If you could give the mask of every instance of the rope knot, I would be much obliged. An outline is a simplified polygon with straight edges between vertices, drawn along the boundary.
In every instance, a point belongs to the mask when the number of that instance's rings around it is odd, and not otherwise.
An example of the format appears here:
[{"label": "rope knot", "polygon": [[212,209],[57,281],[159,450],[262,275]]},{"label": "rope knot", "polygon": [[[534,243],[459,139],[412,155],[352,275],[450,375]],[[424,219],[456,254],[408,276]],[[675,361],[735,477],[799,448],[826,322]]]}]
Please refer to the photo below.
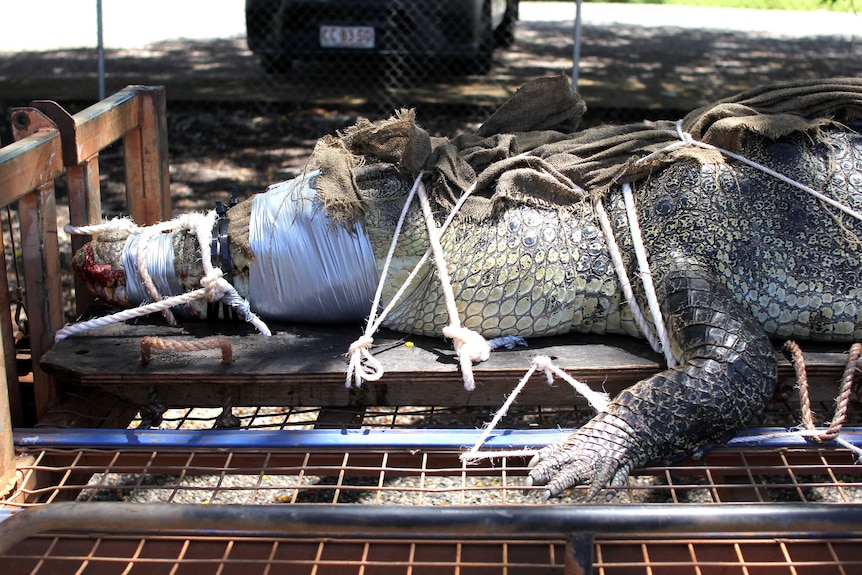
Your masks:
[{"label": "rope knot", "polygon": [[200,281],[201,285],[205,290],[207,300],[213,302],[221,300],[226,293],[231,290],[231,285],[224,279],[222,270],[217,268],[209,271]]},{"label": "rope knot", "polygon": [[554,368],[551,357],[544,355],[537,355],[532,360],[532,364],[536,371],[540,371],[544,373],[549,385],[553,383],[554,377],[552,368]]},{"label": "rope knot", "polygon": [[373,342],[373,338],[369,336],[364,335],[360,337],[350,345],[348,354],[352,355],[357,352],[365,351],[372,346]]},{"label": "rope knot", "polygon": [[682,120],[678,120],[675,124],[677,134],[680,140],[683,144],[687,146],[694,145],[695,141],[691,133],[687,132],[682,129]]},{"label": "rope knot", "polygon": [[475,389],[475,381],[472,370],[472,363],[485,361],[490,357],[491,347],[482,335],[465,327],[457,325],[450,325],[443,328],[443,336],[453,340],[453,344],[460,363],[463,381],[466,390],[471,391]]},{"label": "rope knot", "polygon": [[346,377],[345,384],[348,389],[352,387],[361,387],[363,381],[377,381],[383,376],[384,372],[382,365],[370,352],[369,349],[373,343],[373,338],[367,335],[363,335],[351,344],[349,348],[349,354],[350,358]]},{"label": "rope knot", "polygon": [[481,334],[462,326],[449,325],[443,328],[442,334],[453,341],[455,350],[460,356],[464,354],[473,362],[479,362],[486,361],[490,356],[491,349],[489,344]]}]

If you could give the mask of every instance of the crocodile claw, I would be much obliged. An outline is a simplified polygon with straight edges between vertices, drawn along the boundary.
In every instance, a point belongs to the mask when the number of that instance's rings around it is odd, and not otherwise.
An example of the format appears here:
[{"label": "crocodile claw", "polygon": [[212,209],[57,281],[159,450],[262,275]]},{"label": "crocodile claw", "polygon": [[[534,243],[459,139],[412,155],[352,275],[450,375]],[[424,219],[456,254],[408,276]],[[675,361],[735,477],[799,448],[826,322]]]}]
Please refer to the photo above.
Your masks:
[{"label": "crocodile claw", "polygon": [[590,485],[586,499],[593,499],[605,490],[608,500],[614,496],[618,488],[624,486],[630,472],[637,463],[633,457],[633,446],[630,438],[622,429],[599,422],[596,426],[588,426],[572,434],[561,443],[549,445],[533,457],[529,463],[530,470],[527,480],[527,486],[546,486],[543,502],[558,495],[567,489],[581,485]]}]

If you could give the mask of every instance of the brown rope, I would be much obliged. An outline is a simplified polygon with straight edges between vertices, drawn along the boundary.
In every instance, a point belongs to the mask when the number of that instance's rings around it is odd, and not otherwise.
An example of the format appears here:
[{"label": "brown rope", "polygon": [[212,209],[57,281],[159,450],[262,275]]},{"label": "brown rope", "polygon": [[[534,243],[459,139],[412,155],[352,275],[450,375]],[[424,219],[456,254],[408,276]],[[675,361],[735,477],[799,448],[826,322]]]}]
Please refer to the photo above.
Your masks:
[{"label": "brown rope", "polygon": [[[858,360],[862,352],[862,343],[856,343],[851,346],[841,381],[841,390],[836,402],[836,407],[834,415],[829,427],[824,433],[811,437],[815,442],[830,441],[837,438],[846,419],[847,409],[850,396],[853,391],[853,382]],[[792,341],[787,341],[781,349],[790,357],[795,371],[801,406],[802,424],[805,430],[816,430],[813,413],[810,406],[810,399],[808,391],[808,380],[802,352],[798,345]]]},{"label": "brown rope", "polygon": [[181,341],[164,339],[153,336],[148,336],[141,339],[141,363],[149,363],[152,359],[152,350],[156,349],[164,351],[181,352],[190,352],[217,349],[221,349],[222,355],[221,363],[226,364],[234,363],[233,351],[231,341],[224,337],[216,337],[198,340],[191,340]]},{"label": "brown rope", "polygon": [[801,405],[802,425],[807,430],[815,430],[815,426],[813,414],[810,407],[810,400],[808,390],[808,381],[806,368],[803,355],[801,349],[795,341],[786,341],[782,349],[790,358],[796,374],[796,381]]},{"label": "brown rope", "polygon": [[822,437],[829,439],[834,439],[838,434],[846,418],[848,402],[853,388],[853,382],[858,360],[862,351],[862,343],[855,343],[850,348],[846,365],[842,377],[842,381],[841,392],[837,400],[835,415],[828,430]]}]

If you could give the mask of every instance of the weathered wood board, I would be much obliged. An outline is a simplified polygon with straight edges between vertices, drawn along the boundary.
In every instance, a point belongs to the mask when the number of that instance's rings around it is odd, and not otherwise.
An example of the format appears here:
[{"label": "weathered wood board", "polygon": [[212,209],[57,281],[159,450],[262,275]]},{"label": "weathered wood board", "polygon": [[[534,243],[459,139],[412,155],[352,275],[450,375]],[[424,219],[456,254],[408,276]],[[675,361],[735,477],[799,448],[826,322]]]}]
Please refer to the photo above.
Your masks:
[{"label": "weathered wood board", "polygon": [[[59,380],[75,384],[101,386],[137,404],[146,403],[149,387],[157,386],[161,399],[171,406],[220,406],[229,389],[235,405],[304,405],[327,406],[362,405],[499,405],[529,369],[533,356],[548,355],[571,376],[612,394],[661,369],[662,361],[644,342],[624,337],[571,335],[531,339],[527,347],[493,352],[489,361],[473,366],[477,387],[471,392],[465,391],[451,342],[440,339],[410,336],[384,331],[376,335],[373,353],[387,371],[379,382],[365,382],[361,389],[346,389],[347,349],[363,333],[359,325],[274,325],[272,337],[262,336],[240,324],[186,322],[179,328],[156,323],[142,322],[101,327],[60,341],[42,358],[43,369]],[[219,350],[182,353],[156,351],[150,364],[140,362],[140,341],[146,335],[180,340],[206,338],[217,333],[231,339],[236,362],[224,366]],[[837,383],[845,364],[842,352],[814,350],[806,355],[813,400],[828,401],[837,395]],[[518,400],[523,405],[570,405],[584,401],[563,381],[558,379],[553,386],[548,386],[543,375],[536,374]],[[780,358],[780,376],[792,387],[794,377],[790,364]]]}]

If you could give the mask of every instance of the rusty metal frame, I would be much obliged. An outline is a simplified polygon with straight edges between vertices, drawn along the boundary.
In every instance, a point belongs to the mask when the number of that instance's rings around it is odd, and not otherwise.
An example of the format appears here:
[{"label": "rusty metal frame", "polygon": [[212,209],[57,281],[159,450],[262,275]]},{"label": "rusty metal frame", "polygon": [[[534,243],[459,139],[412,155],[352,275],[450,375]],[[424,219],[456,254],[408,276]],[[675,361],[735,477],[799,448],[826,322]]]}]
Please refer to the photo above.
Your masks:
[{"label": "rusty metal frame", "polygon": [[366,540],[402,533],[427,539],[454,537],[463,540],[482,538],[567,538],[565,573],[592,573],[594,537],[600,535],[624,536],[648,533],[652,536],[727,536],[790,537],[817,533],[821,536],[846,535],[862,531],[862,518],[857,505],[843,504],[700,505],[664,508],[659,514],[653,506],[621,507],[599,505],[494,507],[490,506],[437,507],[338,505],[291,506],[263,505],[188,506],[171,504],[73,503],[57,503],[25,510],[0,523],[0,556],[28,537],[48,532],[75,533],[94,532],[180,534],[189,532],[226,535],[232,538],[277,536],[343,538]]}]

